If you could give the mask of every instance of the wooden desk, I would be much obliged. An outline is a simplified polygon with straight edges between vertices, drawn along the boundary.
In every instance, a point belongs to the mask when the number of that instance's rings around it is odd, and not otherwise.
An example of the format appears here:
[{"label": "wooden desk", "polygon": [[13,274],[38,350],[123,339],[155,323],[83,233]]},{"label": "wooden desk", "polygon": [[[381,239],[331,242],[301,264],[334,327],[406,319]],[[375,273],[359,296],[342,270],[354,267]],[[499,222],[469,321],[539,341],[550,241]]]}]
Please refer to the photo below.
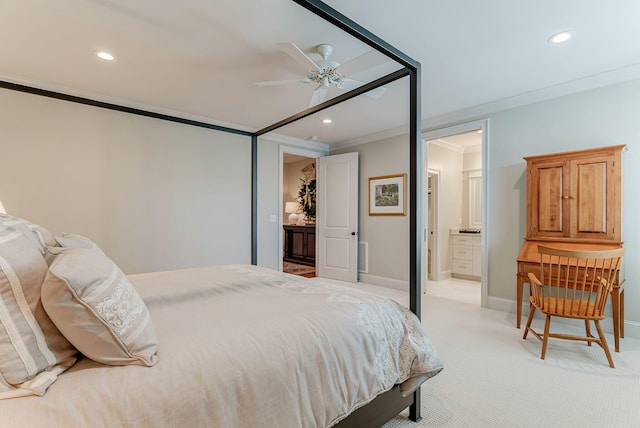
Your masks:
[{"label": "wooden desk", "polygon": [[[585,243],[569,242],[525,240],[517,258],[517,316],[516,325],[519,329],[521,324],[523,291],[524,283],[529,283],[528,274],[531,272],[540,278],[540,256],[538,252],[538,245],[564,249],[588,250],[603,250],[621,248],[621,244],[611,243]],[[612,315],[615,345],[615,351],[619,353],[619,339],[624,337],[624,279],[620,278],[620,272],[617,273],[611,296]]]}]

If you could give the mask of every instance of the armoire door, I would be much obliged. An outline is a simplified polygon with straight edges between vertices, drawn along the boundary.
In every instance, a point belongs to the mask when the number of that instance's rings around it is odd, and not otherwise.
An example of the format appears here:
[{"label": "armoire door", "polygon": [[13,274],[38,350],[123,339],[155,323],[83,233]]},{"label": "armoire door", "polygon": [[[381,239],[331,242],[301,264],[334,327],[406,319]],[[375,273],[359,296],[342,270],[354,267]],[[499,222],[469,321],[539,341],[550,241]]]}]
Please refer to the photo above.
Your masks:
[{"label": "armoire door", "polygon": [[567,214],[570,208],[568,199],[563,198],[569,191],[569,186],[566,179],[568,166],[566,162],[553,160],[537,163],[529,168],[528,187],[527,192],[529,196],[528,215],[529,219],[527,237],[559,238],[569,236],[570,218]]}]

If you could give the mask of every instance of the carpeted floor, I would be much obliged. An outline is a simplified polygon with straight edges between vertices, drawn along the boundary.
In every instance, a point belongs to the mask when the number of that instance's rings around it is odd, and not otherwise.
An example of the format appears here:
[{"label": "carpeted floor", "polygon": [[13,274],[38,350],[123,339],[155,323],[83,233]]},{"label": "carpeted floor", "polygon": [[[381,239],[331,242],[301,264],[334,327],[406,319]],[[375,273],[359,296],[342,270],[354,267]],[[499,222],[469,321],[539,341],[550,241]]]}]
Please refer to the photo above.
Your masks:
[{"label": "carpeted floor", "polygon": [[[607,427],[640,427],[640,339],[622,338],[620,354],[612,352],[616,368],[609,368],[603,350],[596,345],[588,347],[585,343],[550,339],[545,360],[539,360],[541,343],[530,335],[526,341],[522,339],[522,329],[515,329],[515,314],[480,308],[478,305],[430,295],[428,291],[423,300],[423,324],[445,364],[445,370],[422,385],[422,421],[416,424],[401,415],[384,425],[385,428],[448,427],[455,428],[527,428],[550,427],[576,428]],[[552,329],[570,332],[572,327],[552,322]],[[541,329],[543,321],[535,319],[534,323]],[[400,292],[398,300],[406,299],[406,294]],[[606,335],[609,343],[613,343],[612,335]]]}]

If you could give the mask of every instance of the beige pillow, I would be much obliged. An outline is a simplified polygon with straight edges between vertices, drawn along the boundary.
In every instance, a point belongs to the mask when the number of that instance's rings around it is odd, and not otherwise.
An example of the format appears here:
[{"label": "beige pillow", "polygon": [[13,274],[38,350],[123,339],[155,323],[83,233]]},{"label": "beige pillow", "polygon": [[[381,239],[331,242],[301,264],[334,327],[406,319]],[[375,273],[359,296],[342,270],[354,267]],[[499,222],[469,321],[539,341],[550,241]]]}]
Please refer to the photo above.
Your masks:
[{"label": "beige pillow", "polygon": [[47,272],[47,266],[41,253],[39,241],[33,239],[31,229],[24,230],[24,223],[17,223],[12,228],[9,221],[0,225],[0,399],[26,395],[43,395],[59,374],[74,364],[76,351],[58,330],[49,318],[43,308],[40,297],[41,287]]},{"label": "beige pillow", "polygon": [[4,228],[6,227],[21,231],[39,250],[42,254],[47,246],[53,244],[52,234],[46,229],[38,225],[29,222],[29,221],[9,215],[5,213],[0,213],[0,228]]},{"label": "beige pillow", "polygon": [[69,341],[82,353],[93,360],[109,365],[137,365],[154,366],[158,361],[156,336],[147,307],[120,268],[97,248],[70,248],[59,254],[50,266],[42,288],[42,299],[44,307],[52,320]]},{"label": "beige pillow", "polygon": [[97,249],[101,251],[97,244],[90,239],[81,235],[66,233],[62,233],[61,235],[54,238],[55,242],[61,247],[66,248],[82,248]]}]

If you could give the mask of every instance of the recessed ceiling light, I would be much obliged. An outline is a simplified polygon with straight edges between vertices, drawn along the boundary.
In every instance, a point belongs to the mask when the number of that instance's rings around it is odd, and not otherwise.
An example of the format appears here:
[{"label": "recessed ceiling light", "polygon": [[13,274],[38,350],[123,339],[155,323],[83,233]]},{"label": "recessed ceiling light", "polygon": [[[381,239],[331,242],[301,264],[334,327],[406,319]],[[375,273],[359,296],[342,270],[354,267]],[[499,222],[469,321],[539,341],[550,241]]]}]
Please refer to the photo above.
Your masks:
[{"label": "recessed ceiling light", "polygon": [[326,124],[332,123],[332,120],[327,118],[325,119],[323,119],[322,122]]},{"label": "recessed ceiling light", "polygon": [[115,59],[113,55],[108,52],[104,51],[97,51],[96,50],[95,55],[102,59],[107,61],[111,61]]},{"label": "recessed ceiling light", "polygon": [[570,31],[564,31],[555,34],[550,37],[549,36],[548,42],[556,44],[565,42],[572,38],[575,33]]}]

